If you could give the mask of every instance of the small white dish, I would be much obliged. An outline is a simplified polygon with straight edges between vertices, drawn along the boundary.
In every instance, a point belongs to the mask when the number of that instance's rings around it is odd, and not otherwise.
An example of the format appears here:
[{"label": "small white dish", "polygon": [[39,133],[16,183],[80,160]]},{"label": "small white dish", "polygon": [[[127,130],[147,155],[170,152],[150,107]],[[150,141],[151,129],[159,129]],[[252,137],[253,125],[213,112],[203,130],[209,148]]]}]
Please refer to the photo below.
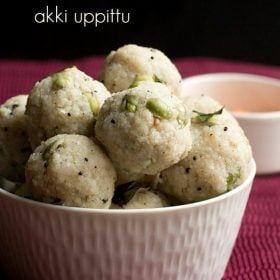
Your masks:
[{"label": "small white dish", "polygon": [[257,166],[257,174],[268,174],[280,172],[280,80],[263,76],[257,75],[237,73],[216,73],[212,74],[206,74],[189,77],[184,79],[182,84],[184,95],[198,95],[205,94],[217,100],[228,109],[238,121],[243,129],[251,144],[254,156]]}]

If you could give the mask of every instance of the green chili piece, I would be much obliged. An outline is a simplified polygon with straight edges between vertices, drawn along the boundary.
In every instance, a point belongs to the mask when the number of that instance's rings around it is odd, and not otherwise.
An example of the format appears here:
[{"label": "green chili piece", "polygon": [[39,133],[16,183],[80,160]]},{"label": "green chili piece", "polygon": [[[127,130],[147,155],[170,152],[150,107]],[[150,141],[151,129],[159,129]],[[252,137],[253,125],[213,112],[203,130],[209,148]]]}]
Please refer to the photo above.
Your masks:
[{"label": "green chili piece", "polygon": [[154,82],[153,76],[145,75],[137,75],[133,82],[130,86],[129,88],[133,88],[139,86],[140,83],[145,81]]},{"label": "green chili piece", "polygon": [[146,104],[146,107],[154,116],[155,117],[162,119],[170,119],[172,116],[171,110],[165,102],[158,98],[152,98],[148,100]]},{"label": "green chili piece", "polygon": [[99,111],[99,106],[96,99],[93,96],[91,92],[83,92],[83,94],[87,99],[91,110],[93,114],[97,115]]},{"label": "green chili piece", "polygon": [[241,173],[240,175],[240,170],[236,173],[229,173],[227,179],[227,191],[231,191],[234,187],[238,179],[240,179]]},{"label": "green chili piece", "polygon": [[153,74],[152,76],[150,75],[137,75],[133,82],[132,83],[129,87],[129,88],[133,88],[139,86],[140,83],[145,81],[152,82],[163,83],[163,81],[159,79],[157,75]]},{"label": "green chili piece", "polygon": [[135,113],[136,112],[138,108],[139,98],[135,95],[126,95],[125,100],[125,110],[129,112]]},{"label": "green chili piece", "polygon": [[68,82],[67,76],[66,78],[65,75],[61,74],[55,74],[53,77],[53,81],[52,85],[53,89],[57,90],[62,88],[66,86]]},{"label": "green chili piece", "polygon": [[188,117],[186,108],[182,105],[180,105],[177,109],[178,113],[177,118],[177,122],[181,125],[186,126],[188,123]]}]

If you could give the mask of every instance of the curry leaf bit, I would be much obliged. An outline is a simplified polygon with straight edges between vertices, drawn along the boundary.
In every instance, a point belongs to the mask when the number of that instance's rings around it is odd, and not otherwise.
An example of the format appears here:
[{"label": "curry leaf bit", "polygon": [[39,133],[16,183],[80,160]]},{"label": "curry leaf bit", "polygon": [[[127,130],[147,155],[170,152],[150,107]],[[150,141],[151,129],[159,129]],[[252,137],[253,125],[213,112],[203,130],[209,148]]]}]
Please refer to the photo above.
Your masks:
[{"label": "curry leaf bit", "polygon": [[241,175],[240,173],[240,169],[237,173],[229,173],[227,179],[227,191],[231,191],[233,189]]},{"label": "curry leaf bit", "polygon": [[199,112],[195,110],[192,111],[198,115],[194,117],[193,119],[192,117],[192,121],[198,123],[211,123],[213,121],[213,117],[217,115],[221,115],[223,112],[224,107],[222,107],[222,108],[217,111],[216,111],[212,113],[205,113]]},{"label": "curry leaf bit", "polygon": [[154,74],[153,77],[154,82],[160,83],[164,83],[163,80],[161,80],[158,76]]},{"label": "curry leaf bit", "polygon": [[97,100],[96,100],[91,92],[83,92],[83,94],[87,99],[91,110],[94,115],[97,115],[99,112],[99,106]]},{"label": "curry leaf bit", "polygon": [[169,119],[173,116],[169,107],[165,102],[158,98],[152,98],[148,100],[146,104],[146,108],[152,113],[154,117],[161,119]]},{"label": "curry leaf bit", "polygon": [[58,142],[58,140],[54,140],[56,141],[51,142],[45,149],[43,152],[42,157],[44,161],[47,161],[49,159],[51,150]]}]

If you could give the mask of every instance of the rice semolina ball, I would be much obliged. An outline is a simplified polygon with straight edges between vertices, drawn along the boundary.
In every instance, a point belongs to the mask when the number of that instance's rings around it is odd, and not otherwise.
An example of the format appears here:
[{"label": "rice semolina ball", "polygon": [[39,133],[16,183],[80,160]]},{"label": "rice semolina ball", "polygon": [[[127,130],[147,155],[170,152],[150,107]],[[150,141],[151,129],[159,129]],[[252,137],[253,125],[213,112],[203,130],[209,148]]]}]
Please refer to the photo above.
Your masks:
[{"label": "rice semolina ball", "polygon": [[168,87],[160,83],[146,82],[141,86],[129,89],[119,93],[116,93],[106,100],[100,112],[95,128],[96,137],[104,146],[109,156],[112,160],[118,172],[118,182],[124,183],[130,181],[132,177],[138,177],[135,175],[153,175],[175,163],[186,156],[191,147],[189,112],[182,102],[175,96],[171,94]]},{"label": "rice semolina ball", "polygon": [[30,186],[31,192],[34,198],[45,202],[55,203],[70,206],[90,208],[109,208],[114,191],[114,186],[116,178],[116,172],[110,160],[101,149],[90,138],[80,135],[58,135],[49,139],[38,146],[27,162],[26,173],[27,184]]},{"label": "rice semolina ball", "polygon": [[138,209],[153,208],[157,208],[170,206],[170,202],[168,201],[167,197],[160,193],[156,191],[147,189],[148,188],[139,188],[128,202],[121,207],[124,209]]},{"label": "rice semolina ball", "polygon": [[102,83],[93,79],[75,67],[71,67],[51,75],[36,83],[29,96],[27,106],[26,113],[28,117],[28,132],[32,148],[35,149],[41,142],[53,136],[60,134],[79,134],[89,136],[93,135],[95,122],[100,109],[104,101],[110,94]]},{"label": "rice semolina ball", "polygon": [[135,209],[154,208],[165,207],[177,204],[173,198],[169,196],[158,191],[156,187],[157,176],[148,176],[145,178],[140,179],[142,180],[127,183],[116,187],[114,195],[110,209]]},{"label": "rice semolina ball", "polygon": [[192,117],[191,132],[193,143],[191,150],[183,160],[171,167],[161,172],[161,180],[158,189],[175,197],[179,200],[186,203],[203,200],[216,196],[229,191],[244,181],[248,174],[249,170],[249,165],[252,158],[252,153],[250,145],[243,131],[233,116],[223,109],[221,105],[209,97],[205,96],[199,97],[190,97],[184,101],[189,106],[193,106],[194,111]]},{"label": "rice semolina ball", "polygon": [[25,114],[24,115],[28,95],[19,95],[8,99],[5,103],[0,106],[0,176],[1,176],[11,181],[18,182],[24,182],[24,171],[25,165],[31,153],[31,149],[30,145],[28,141],[27,128],[27,118]]},{"label": "rice semolina ball", "polygon": [[118,92],[127,89],[136,82],[147,79],[153,79],[156,81],[160,81],[168,86],[173,94],[179,96],[181,92],[181,76],[176,67],[165,54],[158,50],[153,48],[144,47],[132,44],[121,46],[117,51],[113,51],[107,56],[100,77],[100,79],[105,85],[110,92]]}]

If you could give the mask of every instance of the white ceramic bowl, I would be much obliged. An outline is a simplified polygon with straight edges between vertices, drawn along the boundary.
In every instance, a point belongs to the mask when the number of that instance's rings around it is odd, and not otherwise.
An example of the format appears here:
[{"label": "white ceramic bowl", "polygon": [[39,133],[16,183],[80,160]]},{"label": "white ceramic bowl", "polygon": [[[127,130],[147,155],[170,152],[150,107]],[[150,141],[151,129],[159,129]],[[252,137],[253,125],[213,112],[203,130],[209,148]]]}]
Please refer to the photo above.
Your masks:
[{"label": "white ceramic bowl", "polygon": [[203,94],[208,95],[219,101],[223,105],[235,116],[243,129],[251,144],[255,160],[256,160],[258,174],[264,174],[280,172],[280,84],[280,80],[263,76],[237,73],[216,73],[214,74],[207,74],[194,76],[183,80],[183,91],[184,95],[198,95]]},{"label": "white ceramic bowl", "polygon": [[123,280],[127,279],[138,280],[190,280],[221,279],[229,259],[241,222],[251,188],[256,169],[254,160],[252,161],[249,175],[245,182],[233,190],[220,196],[208,200],[187,205],[154,209],[128,210],[105,210],[87,209],[58,206],[41,203],[18,197],[12,194],[0,189],[0,203],[1,207],[0,216],[1,225],[0,236],[0,262],[14,279],[45,280],[53,279],[58,280]]}]

